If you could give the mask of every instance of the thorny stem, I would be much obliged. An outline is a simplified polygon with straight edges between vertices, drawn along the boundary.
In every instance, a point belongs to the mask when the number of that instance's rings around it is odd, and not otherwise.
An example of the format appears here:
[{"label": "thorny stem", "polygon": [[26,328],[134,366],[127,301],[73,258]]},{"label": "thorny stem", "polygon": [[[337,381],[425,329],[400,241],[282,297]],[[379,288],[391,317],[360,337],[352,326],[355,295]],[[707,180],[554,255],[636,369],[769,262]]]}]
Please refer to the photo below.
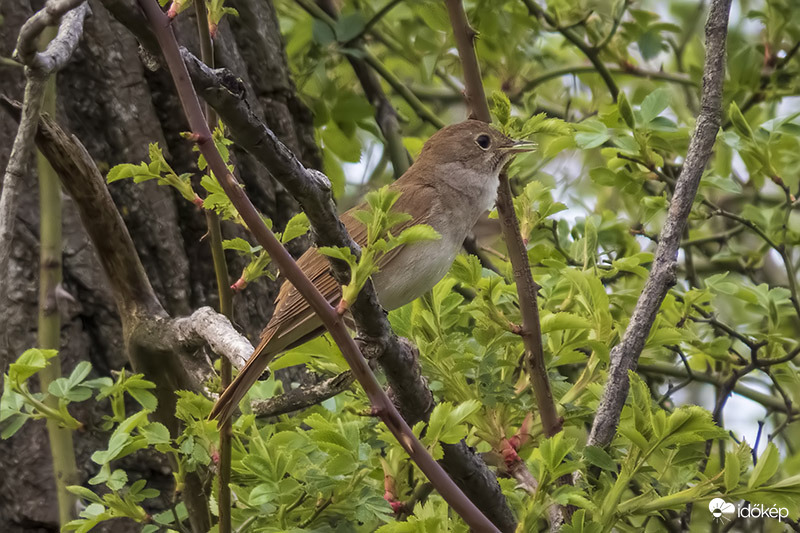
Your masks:
[{"label": "thorny stem", "polygon": [[155,34],[174,82],[191,130],[201,139],[198,147],[223,188],[257,240],[268,252],[280,269],[303,296],[320,318],[341,350],[356,377],[362,385],[371,404],[388,428],[450,506],[476,531],[498,531],[496,527],[487,519],[461,491],[416,438],[378,382],[342,321],[333,308],[297,265],[291,256],[266,226],[253,205],[225,164],[211,139],[211,133],[205,120],[168,18],[154,0],[138,0]]},{"label": "thorny stem", "polygon": [[[561,431],[563,420],[558,416],[548,378],[544,359],[537,296],[538,287],[533,280],[518,221],[513,204],[513,199],[507,174],[503,172],[500,177],[500,184],[498,190],[497,207],[517,286],[522,317],[522,330],[521,334],[527,354],[527,360],[533,389],[539,410],[545,435],[549,437]],[[492,122],[483,86],[479,67],[473,43],[476,33],[470,26],[460,0],[447,0],[447,6],[464,72],[467,102],[474,117],[485,122]]]},{"label": "thorny stem", "polygon": [[[513,197],[507,173],[503,171],[500,175],[496,204],[515,279],[522,318],[521,336],[526,353],[525,357],[545,436],[550,437],[561,431],[564,420],[558,415],[551,390],[544,358],[537,296],[538,286],[534,281],[513,203]],[[461,0],[445,0],[464,74],[466,101],[471,117],[489,123],[491,119],[474,45],[476,33],[469,24]],[[566,507],[555,505],[550,510],[550,528],[556,531],[568,518],[569,513]]]},{"label": "thorny stem", "polygon": [[[41,153],[37,153],[37,166],[39,178],[40,210],[40,264],[39,287],[38,342],[40,349],[60,349],[61,318],[58,302],[58,292],[62,279],[62,219],[61,188],[58,176]],[[77,497],[67,490],[67,486],[79,483],[71,428],[62,427],[58,420],[48,417],[46,422],[52,459],[60,523],[62,527],[75,517]],[[41,390],[46,393],[50,384],[62,376],[60,356],[55,356],[39,374]],[[51,75],[44,83],[44,92],[42,96],[42,110],[55,117],[56,105],[56,91],[55,78]],[[50,27],[41,32],[39,41],[42,48],[55,37],[57,29]],[[49,394],[43,401],[47,407],[57,410],[59,399]]]}]

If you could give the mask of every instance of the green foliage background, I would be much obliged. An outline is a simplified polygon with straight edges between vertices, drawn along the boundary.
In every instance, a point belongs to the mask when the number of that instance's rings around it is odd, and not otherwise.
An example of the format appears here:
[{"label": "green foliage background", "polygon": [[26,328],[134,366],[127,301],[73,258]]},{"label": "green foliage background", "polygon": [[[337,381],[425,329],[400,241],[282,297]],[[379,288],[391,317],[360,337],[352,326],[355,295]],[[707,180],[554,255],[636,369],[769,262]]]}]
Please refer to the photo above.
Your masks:
[{"label": "green foliage background", "polygon": [[[796,449],[800,307],[797,280],[800,221],[795,211],[800,190],[800,124],[798,118],[800,18],[789,16],[797,6],[791,0],[735,2],[729,31],[724,124],[694,205],[682,248],[676,284],[667,296],[643,352],[617,436],[609,449],[586,447],[587,430],[603,389],[610,349],[620,340],[644,282],[698,110],[703,59],[702,28],[705,3],[677,2],[480,0],[464,2],[471,22],[478,31],[477,51],[498,128],[538,141],[539,151],[518,157],[511,169],[517,209],[539,293],[548,372],[566,429],[551,439],[543,438],[513,325],[521,321],[503,241],[491,231],[479,243],[501,273],[486,270],[474,256],[460,255],[446,278],[427,296],[389,315],[395,330],[419,346],[424,373],[439,402],[428,424],[414,427],[437,459],[441,445],[465,439],[503,472],[500,450],[525,427],[519,454],[540,485],[530,494],[506,477],[500,481],[524,532],[544,528],[553,502],[577,508],[568,531],[662,531],[688,508],[692,531],[707,531],[712,518],[706,504],[713,497],[788,508],[791,520],[800,517],[800,455]],[[380,3],[348,0],[334,25],[308,14],[302,2],[276,1],[297,88],[312,110],[327,172],[341,205],[352,205],[363,192],[390,183],[393,173],[382,135],[347,57],[365,58],[383,77],[382,84],[399,114],[404,144],[413,157],[437,125],[464,119],[461,72],[444,3],[424,0]],[[233,454],[234,526],[246,531],[467,531],[436,493],[419,500],[425,481],[390,434],[374,418],[362,416],[369,403],[356,387],[314,408],[267,423],[245,413],[234,424]],[[25,383],[53,354],[30,351],[6,375],[0,418],[7,438],[30,417],[61,416],[66,425],[77,423],[68,413],[69,402],[111,397],[118,407],[107,421],[109,447],[92,456],[101,472],[88,483],[104,490],[73,489],[89,506],[69,528],[84,532],[103,519],[124,516],[146,523],[144,531],[174,527],[184,508],[150,517],[141,506],[153,491],[114,467],[114,461],[147,446],[175,457],[183,472],[214,464],[217,427],[206,419],[212,400],[185,393],[177,406],[187,430],[175,441],[146,415],[155,407],[140,375],[88,381],[85,367],[48,391],[63,401],[61,413],[43,413]],[[326,375],[345,371],[347,365],[325,337],[285,354],[272,368],[300,364]],[[111,170],[114,178],[158,179],[194,202],[188,177],[171,169],[154,146],[150,163]],[[753,420],[748,431],[728,431],[726,400],[734,392]],[[254,258],[246,283],[271,272],[261,249],[237,240],[227,246]],[[282,393],[282,385],[270,380],[252,389],[250,399]],[[410,502],[404,522],[395,521],[389,501]],[[582,480],[574,486],[557,484],[558,477],[580,471]],[[122,395],[132,395],[143,411],[125,412]],[[306,224],[299,219],[286,240],[303,233]],[[783,531],[778,520],[766,520],[764,531]],[[558,24],[554,27],[536,15],[536,5]],[[204,187],[213,194],[216,181],[207,176]],[[568,34],[583,42],[583,51],[570,42]],[[224,215],[225,201],[213,205]]]}]

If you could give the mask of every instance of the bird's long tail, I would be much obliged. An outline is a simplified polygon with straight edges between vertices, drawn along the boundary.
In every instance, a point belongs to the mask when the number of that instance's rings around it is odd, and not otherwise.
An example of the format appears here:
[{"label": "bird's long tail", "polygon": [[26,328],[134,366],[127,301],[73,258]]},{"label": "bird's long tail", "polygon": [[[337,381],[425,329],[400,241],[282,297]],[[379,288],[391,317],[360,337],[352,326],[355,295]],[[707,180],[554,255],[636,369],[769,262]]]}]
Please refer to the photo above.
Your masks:
[{"label": "bird's long tail", "polygon": [[217,418],[220,426],[230,418],[240,401],[259,378],[278,352],[273,349],[267,349],[267,345],[274,335],[275,330],[264,335],[248,361],[231,384],[225,389],[214,406],[209,416],[210,420]]}]

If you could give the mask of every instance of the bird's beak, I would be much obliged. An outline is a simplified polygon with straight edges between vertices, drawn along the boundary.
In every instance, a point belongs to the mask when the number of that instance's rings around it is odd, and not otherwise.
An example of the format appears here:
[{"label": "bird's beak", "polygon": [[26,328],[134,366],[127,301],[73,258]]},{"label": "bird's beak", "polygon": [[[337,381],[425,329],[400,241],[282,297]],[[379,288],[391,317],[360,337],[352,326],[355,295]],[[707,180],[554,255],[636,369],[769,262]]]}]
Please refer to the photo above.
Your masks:
[{"label": "bird's beak", "polygon": [[515,141],[510,145],[500,148],[504,153],[509,154],[515,154],[529,152],[535,150],[538,146],[536,142],[530,141]]}]

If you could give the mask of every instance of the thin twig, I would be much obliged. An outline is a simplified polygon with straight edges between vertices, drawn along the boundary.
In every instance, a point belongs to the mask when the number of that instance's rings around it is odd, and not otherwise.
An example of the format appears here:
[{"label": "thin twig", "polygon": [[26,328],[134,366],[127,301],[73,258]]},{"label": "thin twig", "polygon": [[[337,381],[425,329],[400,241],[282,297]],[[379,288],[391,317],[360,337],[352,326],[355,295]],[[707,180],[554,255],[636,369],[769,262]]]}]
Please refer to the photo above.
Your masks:
[{"label": "thin twig", "polygon": [[[71,56],[83,31],[83,19],[91,12],[84,0],[51,0],[46,3],[45,7],[28,19],[21,29],[13,56],[28,67],[38,70],[43,73],[51,73],[63,67]],[[49,43],[44,52],[37,52],[37,46],[36,41],[39,35],[46,27],[56,25],[64,17],[59,27],[58,35]]]},{"label": "thin twig", "polygon": [[[23,25],[18,38],[16,56],[25,66],[26,85],[24,95],[22,115],[3,178],[0,182],[0,273],[7,272],[11,243],[13,239],[19,193],[33,149],[34,137],[41,112],[45,86],[48,76],[63,67],[71,56],[82,34],[84,18],[90,13],[88,5],[76,0],[48,2],[43,9],[36,13]],[[46,27],[57,23],[63,17],[58,32],[48,45],[45,51],[37,53],[37,38]],[[7,276],[0,274],[0,306],[5,299]]]},{"label": "thin twig", "polygon": [[[697,87],[697,83],[687,76],[672,74],[661,71],[653,71],[632,67],[625,68],[618,67],[614,68],[608,68],[609,72],[614,74],[669,82],[693,88]],[[550,80],[568,75],[591,74],[600,74],[594,65],[575,65],[556,69],[546,72],[527,81],[519,91],[519,93],[525,93]]]},{"label": "thin twig", "polygon": [[574,32],[571,28],[560,27],[557,22],[546,10],[542,8],[533,0],[523,0],[530,13],[540,19],[543,20],[579,49],[593,65],[604,81],[611,95],[612,100],[616,102],[619,93],[619,89],[608,68],[599,57],[599,51],[586,44],[582,37]]}]

